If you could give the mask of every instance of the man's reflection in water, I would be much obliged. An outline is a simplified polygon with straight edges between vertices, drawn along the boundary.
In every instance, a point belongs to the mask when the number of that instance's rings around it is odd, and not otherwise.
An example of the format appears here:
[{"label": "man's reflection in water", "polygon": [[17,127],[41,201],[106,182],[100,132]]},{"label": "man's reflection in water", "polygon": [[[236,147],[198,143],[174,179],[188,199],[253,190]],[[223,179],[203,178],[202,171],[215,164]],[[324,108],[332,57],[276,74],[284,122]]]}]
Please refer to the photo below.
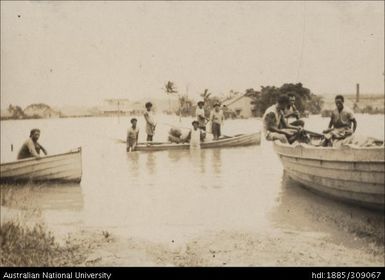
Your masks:
[{"label": "man's reflection in water", "polygon": [[198,174],[194,174],[197,175],[204,174],[206,171],[206,152],[205,150],[197,149],[190,149],[190,155],[193,169],[195,173],[199,173]]},{"label": "man's reflection in water", "polygon": [[221,150],[222,149],[212,149],[212,164],[214,173],[219,177],[221,176],[222,168]]},{"label": "man's reflection in water", "polygon": [[129,152],[131,153],[127,153],[127,157],[129,166],[131,172],[130,177],[133,176],[131,177],[137,178],[139,175],[140,168],[139,163],[140,152]]},{"label": "man's reflection in water", "polygon": [[146,170],[149,172],[147,173],[151,175],[155,174],[156,170],[156,159],[157,161],[156,153],[150,152],[147,153],[146,164]]}]

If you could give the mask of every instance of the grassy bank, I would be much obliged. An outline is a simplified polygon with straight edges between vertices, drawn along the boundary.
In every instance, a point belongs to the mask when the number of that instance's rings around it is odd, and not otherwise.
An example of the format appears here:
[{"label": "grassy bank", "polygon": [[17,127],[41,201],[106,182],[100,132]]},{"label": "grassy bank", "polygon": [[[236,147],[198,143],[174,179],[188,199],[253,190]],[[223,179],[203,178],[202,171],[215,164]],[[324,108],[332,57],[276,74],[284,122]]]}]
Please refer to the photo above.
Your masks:
[{"label": "grassy bank", "polygon": [[0,266],[72,266],[81,265],[85,259],[85,251],[80,245],[69,241],[64,245],[59,245],[55,240],[54,236],[41,225],[37,224],[31,227],[23,226],[13,221],[8,221],[1,225],[0,232],[0,241],[1,245],[0,260]]},{"label": "grassy bank", "polygon": [[39,185],[26,185],[24,186],[0,184],[1,196],[1,208],[0,243],[0,266],[77,266],[83,264],[90,249],[87,244],[86,235],[83,239],[77,236],[75,232],[59,242],[49,230],[45,227],[44,222],[40,218],[40,209],[36,206],[40,203],[31,201],[32,191],[36,191],[43,187]]}]

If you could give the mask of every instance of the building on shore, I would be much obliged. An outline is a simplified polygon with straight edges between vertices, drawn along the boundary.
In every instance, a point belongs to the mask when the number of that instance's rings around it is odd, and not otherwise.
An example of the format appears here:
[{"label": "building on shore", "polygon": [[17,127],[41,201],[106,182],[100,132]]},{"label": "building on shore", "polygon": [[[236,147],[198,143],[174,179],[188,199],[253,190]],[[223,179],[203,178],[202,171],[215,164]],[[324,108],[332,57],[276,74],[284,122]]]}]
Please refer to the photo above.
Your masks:
[{"label": "building on shore", "polygon": [[[367,94],[363,95],[363,94],[359,95],[351,94],[341,94],[345,97],[345,102],[344,102],[346,106],[352,109],[357,113],[384,113],[385,105],[384,103],[385,99],[385,94]],[[337,94],[336,95],[332,95],[324,97],[324,102],[322,110],[326,111],[335,110],[335,103],[334,99]]]},{"label": "building on shore", "polygon": [[252,103],[253,99],[249,96],[246,94],[240,94],[242,95],[237,95],[232,98],[222,102],[222,106],[227,110],[231,111],[235,118],[249,118],[254,116],[254,111],[253,111],[255,106]]}]

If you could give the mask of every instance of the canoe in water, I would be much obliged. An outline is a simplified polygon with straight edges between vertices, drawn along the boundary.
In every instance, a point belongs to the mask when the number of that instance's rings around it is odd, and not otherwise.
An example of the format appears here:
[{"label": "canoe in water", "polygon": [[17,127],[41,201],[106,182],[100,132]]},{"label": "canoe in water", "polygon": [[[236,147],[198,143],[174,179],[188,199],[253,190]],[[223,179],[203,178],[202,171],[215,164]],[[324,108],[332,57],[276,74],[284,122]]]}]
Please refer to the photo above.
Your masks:
[{"label": "canoe in water", "polygon": [[384,208],[384,183],[385,177],[384,146],[365,147],[343,146],[339,148],[323,147],[315,147],[308,145],[295,145],[283,144],[278,141],[274,141],[274,148],[282,163],[286,174],[292,179],[309,189],[343,201],[369,208],[383,210]]},{"label": "canoe in water", "polygon": [[77,149],[66,153],[46,156],[39,159],[31,158],[19,160],[13,162],[3,163],[0,166],[0,183],[6,183],[31,182],[41,182],[52,181],[61,183],[65,183],[69,182],[78,183],[81,181],[82,173],[81,148]]},{"label": "canoe in water", "polygon": [[[253,145],[259,145],[261,140],[261,132],[256,132],[258,133],[235,135],[237,136],[220,138],[219,140],[203,142],[200,144],[201,149],[214,148],[220,148],[233,147]],[[172,150],[185,149],[189,149],[190,147],[189,143],[179,144],[167,142],[159,143],[161,142],[154,143],[148,142],[150,143],[139,143],[136,148],[136,151],[151,151]]]}]

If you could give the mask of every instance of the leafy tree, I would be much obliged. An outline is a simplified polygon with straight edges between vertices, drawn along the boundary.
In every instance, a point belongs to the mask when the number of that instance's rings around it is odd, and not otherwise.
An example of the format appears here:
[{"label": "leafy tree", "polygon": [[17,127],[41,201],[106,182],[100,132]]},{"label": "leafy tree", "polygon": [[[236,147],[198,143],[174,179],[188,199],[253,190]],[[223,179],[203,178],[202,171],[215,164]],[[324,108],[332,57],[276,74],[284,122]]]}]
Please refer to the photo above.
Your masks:
[{"label": "leafy tree", "polygon": [[201,98],[202,97],[205,104],[204,106],[205,110],[206,117],[208,117],[209,116],[211,111],[214,107],[215,103],[220,103],[220,98],[216,96],[213,96],[212,93],[210,93],[208,89],[205,89],[203,93],[200,94]]},{"label": "leafy tree", "polygon": [[[178,91],[175,83],[171,81],[168,81],[164,86],[164,91],[167,95],[172,96],[176,96],[178,97],[179,105],[179,109],[177,113],[177,115],[182,116],[191,116],[193,113],[193,101],[189,98],[187,94],[185,95],[178,94]],[[171,107],[169,102],[169,111],[171,111]]]},{"label": "leafy tree", "polygon": [[274,86],[262,86],[260,91],[258,92],[251,89],[245,90],[253,99],[254,109],[256,116],[262,116],[264,111],[273,104],[275,104],[279,96],[283,94],[293,94],[296,98],[296,106],[298,110],[302,113],[306,110],[314,114],[320,113],[323,101],[322,102],[322,98],[314,94],[307,88],[303,87],[302,83],[287,83],[278,88]]},{"label": "leafy tree", "polygon": [[21,107],[16,105],[17,106],[9,105],[8,110],[12,116],[10,117],[13,119],[21,119],[26,117],[22,108]]},{"label": "leafy tree", "polygon": [[180,116],[192,116],[194,111],[193,108],[193,102],[187,95],[183,95],[179,97],[180,108],[179,113]]}]

